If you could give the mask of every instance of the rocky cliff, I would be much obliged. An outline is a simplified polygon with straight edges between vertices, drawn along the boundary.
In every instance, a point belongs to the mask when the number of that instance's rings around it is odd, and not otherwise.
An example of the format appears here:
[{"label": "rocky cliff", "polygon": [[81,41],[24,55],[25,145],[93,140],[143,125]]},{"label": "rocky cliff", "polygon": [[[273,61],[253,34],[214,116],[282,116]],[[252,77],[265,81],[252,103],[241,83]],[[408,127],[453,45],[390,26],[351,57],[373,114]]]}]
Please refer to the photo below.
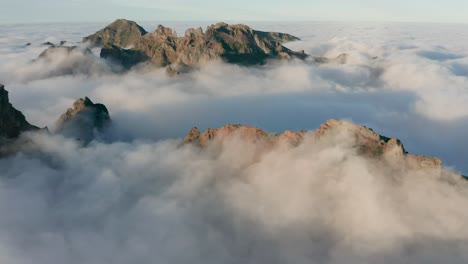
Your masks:
[{"label": "rocky cliff", "polygon": [[408,168],[417,169],[440,169],[442,166],[442,160],[435,158],[416,155],[407,153],[403,145],[398,139],[385,137],[378,134],[369,128],[344,121],[332,119],[323,124],[320,128],[313,132],[297,131],[299,132],[286,131],[281,134],[272,134],[255,127],[239,125],[229,125],[216,129],[208,129],[202,133],[196,127],[191,129],[184,139],[184,143],[191,143],[205,148],[211,142],[221,142],[229,138],[236,137],[244,141],[257,144],[268,147],[286,143],[292,146],[297,146],[306,138],[317,143],[328,143],[327,139],[331,137],[335,140],[338,138],[344,139],[352,145],[350,147],[356,150],[356,154],[372,158],[381,159],[393,164],[405,164]]},{"label": "rocky cliff", "polygon": [[22,132],[38,130],[39,128],[29,123],[28,122],[23,114],[12,106],[12,105],[9,101],[8,91],[6,91],[4,85],[0,84],[0,138],[15,138],[19,136]]},{"label": "rocky cliff", "polygon": [[109,125],[111,121],[109,113],[105,105],[93,103],[88,97],[81,98],[74,102],[73,107],[68,109],[59,119],[57,123],[56,133],[59,133],[69,137],[75,138],[86,143],[93,139]]}]

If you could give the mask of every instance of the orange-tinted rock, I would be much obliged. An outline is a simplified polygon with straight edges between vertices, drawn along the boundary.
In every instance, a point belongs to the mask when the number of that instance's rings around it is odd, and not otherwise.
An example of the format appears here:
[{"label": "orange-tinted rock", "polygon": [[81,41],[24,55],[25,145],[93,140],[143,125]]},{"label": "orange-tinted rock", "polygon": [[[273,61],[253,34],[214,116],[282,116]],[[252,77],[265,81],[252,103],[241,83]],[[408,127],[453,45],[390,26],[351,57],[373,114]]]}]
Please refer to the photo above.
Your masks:
[{"label": "orange-tinted rock", "polygon": [[326,145],[328,139],[344,138],[356,151],[357,155],[361,155],[372,158],[382,159],[391,164],[406,164],[409,168],[420,169],[434,169],[441,168],[442,164],[441,159],[408,154],[399,140],[395,138],[387,138],[376,133],[371,129],[345,121],[330,119],[314,132],[307,133],[304,131],[293,132],[288,130],[281,134],[272,134],[255,127],[238,125],[229,125],[216,129],[208,129],[202,133],[196,128],[192,128],[184,139],[184,143],[192,143],[203,147],[214,141],[221,142],[231,137],[236,137],[246,142],[251,143],[267,144],[272,146],[281,143],[287,143],[293,146],[299,145],[308,134],[318,142],[324,142]]},{"label": "orange-tinted rock", "polygon": [[185,143],[193,143],[202,146],[206,146],[209,142],[214,141],[221,142],[231,137],[237,137],[241,140],[251,143],[274,144],[281,142],[286,142],[295,145],[300,143],[305,133],[304,131],[295,132],[287,131],[282,134],[276,134],[268,133],[258,128],[250,126],[236,125],[230,124],[217,129],[208,128],[205,132],[201,133],[197,128],[192,128],[187,135],[184,140]]}]

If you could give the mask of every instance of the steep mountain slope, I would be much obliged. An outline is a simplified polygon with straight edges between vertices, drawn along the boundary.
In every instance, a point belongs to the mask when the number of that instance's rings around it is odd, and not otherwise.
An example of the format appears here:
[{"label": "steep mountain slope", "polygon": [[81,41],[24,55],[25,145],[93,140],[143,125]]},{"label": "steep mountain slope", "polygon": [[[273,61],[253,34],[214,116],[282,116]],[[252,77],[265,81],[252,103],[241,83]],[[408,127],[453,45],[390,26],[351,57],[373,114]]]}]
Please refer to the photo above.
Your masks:
[{"label": "steep mountain slope", "polygon": [[13,107],[9,100],[8,91],[5,90],[4,85],[0,84],[0,138],[15,138],[19,136],[22,132],[38,130],[39,128],[35,126],[30,124],[22,113]]}]

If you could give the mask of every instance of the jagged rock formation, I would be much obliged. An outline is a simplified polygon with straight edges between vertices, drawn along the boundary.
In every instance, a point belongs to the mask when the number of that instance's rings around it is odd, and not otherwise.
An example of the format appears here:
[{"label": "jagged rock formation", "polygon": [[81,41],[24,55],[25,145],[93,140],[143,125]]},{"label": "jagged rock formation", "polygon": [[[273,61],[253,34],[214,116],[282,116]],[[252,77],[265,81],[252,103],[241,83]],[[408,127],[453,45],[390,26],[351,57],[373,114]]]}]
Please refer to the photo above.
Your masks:
[{"label": "jagged rock formation", "polygon": [[217,129],[208,129],[202,133],[195,127],[190,130],[184,139],[184,143],[192,143],[203,147],[207,146],[210,141],[217,140],[222,141],[234,134],[244,140],[254,143],[261,143],[274,144],[280,141],[286,142],[295,145],[299,144],[302,140],[306,132],[302,131],[297,132],[287,131],[281,134],[273,134],[265,132],[261,129],[250,126],[245,126],[237,124],[235,125],[230,124]]},{"label": "jagged rock formation", "polygon": [[6,139],[14,138],[18,137],[22,132],[38,130],[39,128],[35,126],[28,123],[24,115],[19,111],[13,107],[9,100],[8,91],[5,90],[4,85],[0,84],[0,138]]},{"label": "jagged rock formation", "polygon": [[182,37],[178,37],[174,31],[161,25],[154,32],[143,34],[139,37],[134,37],[134,47],[127,51],[119,40],[115,41],[111,38],[107,38],[105,45],[101,53],[101,57],[111,59],[129,67],[143,61],[150,61],[156,65],[163,67],[170,66],[174,69],[181,66],[195,67],[200,63],[216,59],[221,59],[231,63],[236,63],[246,65],[263,64],[267,59],[282,58],[298,58],[303,59],[308,56],[303,51],[295,52],[280,44],[284,42],[298,40],[298,38],[288,34],[273,32],[256,31],[245,25],[229,25],[222,22],[207,28],[205,33],[201,28],[193,29],[188,29]]},{"label": "jagged rock formation", "polygon": [[125,48],[131,47],[137,43],[143,35],[147,34],[146,30],[144,29],[135,22],[124,19],[118,19],[103,29],[98,31],[90,36],[83,38],[83,42],[87,42],[91,47],[102,46],[106,44],[114,45]]},{"label": "jagged rock formation", "polygon": [[270,146],[282,143],[288,143],[294,146],[299,145],[306,136],[318,142],[324,142],[330,136],[334,137],[340,134],[353,144],[352,147],[355,148],[357,153],[369,157],[382,159],[394,164],[406,164],[408,168],[419,169],[440,169],[442,165],[441,159],[410,154],[406,152],[405,148],[399,140],[394,138],[387,138],[376,133],[371,129],[348,122],[332,119],[323,124],[320,128],[313,132],[297,131],[299,132],[286,131],[281,134],[272,134],[255,127],[238,125],[229,125],[216,129],[208,129],[202,133],[195,127],[190,130],[184,139],[184,143],[191,143],[205,148],[210,142],[217,141],[223,141],[228,138],[235,136],[248,142],[259,144],[270,145]]},{"label": "jagged rock formation", "polygon": [[93,103],[88,97],[81,98],[74,102],[73,107],[68,109],[59,119],[57,123],[56,133],[59,133],[69,137],[73,137],[86,143],[92,140],[109,125],[111,121],[109,113],[105,105]]}]

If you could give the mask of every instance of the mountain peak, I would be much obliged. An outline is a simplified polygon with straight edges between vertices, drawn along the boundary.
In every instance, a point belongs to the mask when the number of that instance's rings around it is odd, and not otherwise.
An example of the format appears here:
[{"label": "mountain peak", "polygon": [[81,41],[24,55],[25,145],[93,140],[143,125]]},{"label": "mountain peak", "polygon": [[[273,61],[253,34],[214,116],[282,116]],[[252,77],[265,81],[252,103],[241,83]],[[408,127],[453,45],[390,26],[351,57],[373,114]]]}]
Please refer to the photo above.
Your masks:
[{"label": "mountain peak", "polygon": [[122,19],[118,19],[113,22],[102,29],[93,34],[83,38],[83,42],[88,42],[89,46],[94,47],[98,46],[102,46],[107,43],[111,43],[120,47],[127,47],[135,45],[138,41],[143,35],[147,34],[146,30],[135,22],[130,20]]}]

